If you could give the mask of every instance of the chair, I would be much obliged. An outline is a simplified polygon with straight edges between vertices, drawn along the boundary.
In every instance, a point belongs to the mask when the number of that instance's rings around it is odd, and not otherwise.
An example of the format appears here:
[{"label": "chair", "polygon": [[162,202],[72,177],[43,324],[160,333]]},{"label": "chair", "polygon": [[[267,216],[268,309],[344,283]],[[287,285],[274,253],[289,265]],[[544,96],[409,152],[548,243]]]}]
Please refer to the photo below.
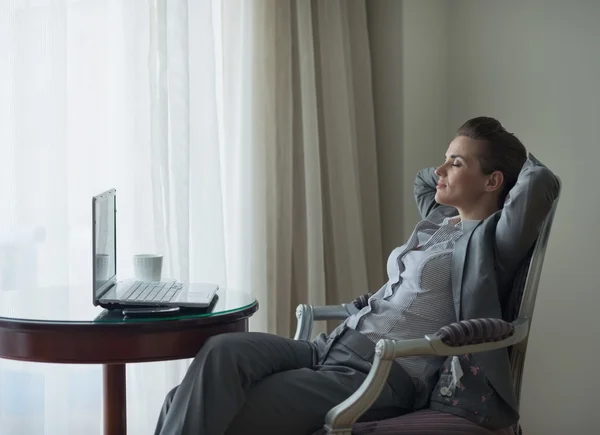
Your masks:
[{"label": "chair", "polygon": [[[422,410],[398,417],[380,421],[356,423],[375,401],[385,384],[393,360],[399,357],[423,355],[455,356],[504,348],[508,348],[516,397],[520,401],[521,385],[529,332],[546,249],[559,197],[557,197],[541,229],[539,237],[517,272],[509,300],[503,303],[503,319],[475,319],[462,321],[443,327],[438,331],[421,339],[398,341],[384,338],[378,342],[371,371],[359,389],[347,399],[330,410],[326,416],[323,433],[342,435],[375,435],[379,434],[396,435],[511,435],[523,433],[518,423],[514,427],[493,431],[468,420],[451,414],[430,410]],[[296,313],[298,321],[295,339],[310,340],[313,322],[317,320],[343,320],[350,315],[350,304],[331,306],[312,306],[304,304],[298,306]],[[369,294],[356,298],[353,304],[359,310],[368,303]]]}]

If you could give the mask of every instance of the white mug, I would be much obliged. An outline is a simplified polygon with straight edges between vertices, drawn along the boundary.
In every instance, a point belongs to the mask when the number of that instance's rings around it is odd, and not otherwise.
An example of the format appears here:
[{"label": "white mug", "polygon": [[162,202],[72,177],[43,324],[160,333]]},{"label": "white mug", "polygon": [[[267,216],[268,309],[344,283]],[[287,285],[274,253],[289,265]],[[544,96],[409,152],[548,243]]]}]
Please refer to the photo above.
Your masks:
[{"label": "white mug", "polygon": [[95,277],[96,281],[106,281],[110,278],[109,273],[110,267],[110,263],[111,257],[107,254],[96,254],[95,259],[95,273],[96,273]]},{"label": "white mug", "polygon": [[134,275],[137,280],[144,281],[161,281],[161,275],[163,259],[163,255],[149,254],[139,254],[133,256]]}]

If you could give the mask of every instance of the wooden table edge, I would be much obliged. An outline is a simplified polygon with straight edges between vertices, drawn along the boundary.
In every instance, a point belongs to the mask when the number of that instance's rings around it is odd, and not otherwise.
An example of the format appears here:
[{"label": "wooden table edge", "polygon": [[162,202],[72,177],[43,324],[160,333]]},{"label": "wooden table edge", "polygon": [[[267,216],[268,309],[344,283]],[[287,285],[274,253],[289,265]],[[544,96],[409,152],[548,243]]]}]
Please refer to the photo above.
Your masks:
[{"label": "wooden table edge", "polygon": [[112,364],[169,360],[193,357],[203,342],[211,336],[223,333],[247,330],[248,319],[259,308],[256,302],[238,311],[206,317],[171,320],[156,320],[148,322],[97,323],[87,322],[73,322],[67,323],[34,321],[0,318],[0,358],[23,361],[49,363],[80,364]]},{"label": "wooden table edge", "polygon": [[153,321],[149,322],[113,323],[72,322],[66,323],[4,318],[0,318],[0,358],[32,362],[75,364],[103,364],[103,392],[104,435],[126,435],[127,429],[126,404],[126,375],[125,364],[129,363],[173,360],[194,357],[204,342],[212,336],[229,332],[244,332],[248,330],[249,317],[258,310],[258,301],[238,311],[207,317]]}]

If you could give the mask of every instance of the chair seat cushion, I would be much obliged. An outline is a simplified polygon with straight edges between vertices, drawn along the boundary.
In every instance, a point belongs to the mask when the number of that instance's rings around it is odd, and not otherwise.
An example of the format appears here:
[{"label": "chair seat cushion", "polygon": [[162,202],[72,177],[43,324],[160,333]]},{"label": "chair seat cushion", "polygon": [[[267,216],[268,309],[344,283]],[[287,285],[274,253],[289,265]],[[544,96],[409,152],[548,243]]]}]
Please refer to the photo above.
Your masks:
[{"label": "chair seat cushion", "polygon": [[365,422],[354,424],[352,435],[469,435],[514,435],[514,431],[510,428],[495,430],[491,430],[478,425],[464,418],[447,413],[430,410],[422,410],[397,417],[379,421]]}]

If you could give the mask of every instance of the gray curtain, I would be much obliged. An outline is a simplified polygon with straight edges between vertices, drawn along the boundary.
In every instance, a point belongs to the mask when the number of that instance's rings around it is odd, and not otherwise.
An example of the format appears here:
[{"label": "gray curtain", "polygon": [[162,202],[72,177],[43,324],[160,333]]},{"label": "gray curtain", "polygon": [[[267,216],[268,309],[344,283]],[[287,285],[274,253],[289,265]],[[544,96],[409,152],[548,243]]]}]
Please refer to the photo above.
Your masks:
[{"label": "gray curtain", "polygon": [[259,298],[266,324],[256,328],[287,336],[291,335],[295,324],[294,309],[298,303],[331,304],[346,302],[367,291],[378,289],[382,282],[382,258],[371,69],[365,0],[296,1],[292,0],[256,0],[243,3],[252,8],[249,34],[253,41],[253,61],[248,80],[252,95],[250,141],[253,145],[256,172],[254,193],[257,206],[253,233],[266,244],[255,249],[253,290]]}]

